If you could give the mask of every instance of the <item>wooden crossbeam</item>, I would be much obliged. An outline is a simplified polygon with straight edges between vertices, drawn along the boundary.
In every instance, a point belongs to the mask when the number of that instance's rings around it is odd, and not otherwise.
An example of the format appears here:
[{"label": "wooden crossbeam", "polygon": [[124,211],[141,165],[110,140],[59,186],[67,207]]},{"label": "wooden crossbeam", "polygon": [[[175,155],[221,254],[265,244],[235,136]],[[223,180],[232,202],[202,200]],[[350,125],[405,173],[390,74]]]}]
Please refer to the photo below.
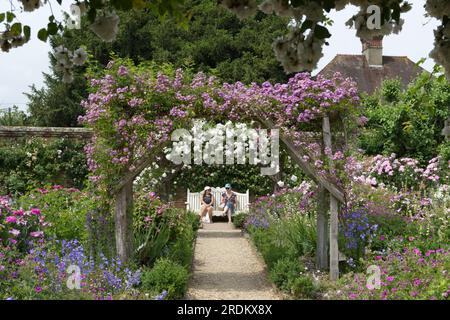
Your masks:
[{"label": "wooden crossbeam", "polygon": [[[345,203],[345,199],[343,190],[331,181],[326,177],[318,173],[316,169],[307,161],[302,157],[308,154],[305,149],[301,146],[295,146],[291,139],[281,134],[280,139],[286,147],[289,154],[294,161],[302,168],[306,175],[313,180],[318,184],[323,186],[327,190],[337,199],[342,203]],[[258,116],[259,123],[260,122],[269,129],[271,129],[275,127],[271,121]]]},{"label": "wooden crossbeam", "polygon": [[14,126],[0,126],[0,138],[9,138],[32,137],[57,138],[70,138],[89,139],[93,134],[92,130],[87,128],[67,127],[36,127]]}]

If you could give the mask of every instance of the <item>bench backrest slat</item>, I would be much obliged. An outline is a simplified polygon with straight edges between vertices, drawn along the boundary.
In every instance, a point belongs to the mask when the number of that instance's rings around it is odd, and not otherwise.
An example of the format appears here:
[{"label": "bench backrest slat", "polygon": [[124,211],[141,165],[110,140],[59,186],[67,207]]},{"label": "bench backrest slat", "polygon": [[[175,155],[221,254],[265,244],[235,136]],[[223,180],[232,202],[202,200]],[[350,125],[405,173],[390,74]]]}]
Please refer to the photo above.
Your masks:
[{"label": "bench backrest slat", "polygon": [[[198,192],[191,192],[188,188],[187,193],[187,205],[186,209],[191,211],[198,212],[200,211],[200,198],[203,192],[204,191]],[[249,190],[247,190],[246,193],[239,193],[235,191],[237,198],[237,203],[235,213],[242,211],[247,211],[249,204]],[[226,190],[223,188],[211,188],[211,189],[215,202],[213,209],[216,213],[223,211],[220,207],[222,193]]]}]

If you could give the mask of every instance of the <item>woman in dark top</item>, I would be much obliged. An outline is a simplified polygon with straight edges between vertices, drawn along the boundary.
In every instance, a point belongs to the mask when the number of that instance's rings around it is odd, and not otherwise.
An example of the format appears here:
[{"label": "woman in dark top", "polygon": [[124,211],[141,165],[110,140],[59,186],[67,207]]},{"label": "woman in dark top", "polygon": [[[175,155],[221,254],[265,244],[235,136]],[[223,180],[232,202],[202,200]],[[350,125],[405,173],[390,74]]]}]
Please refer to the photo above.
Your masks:
[{"label": "woman in dark top", "polygon": [[212,223],[212,216],[214,204],[214,198],[211,192],[211,188],[207,186],[207,187],[204,188],[204,191],[201,197],[201,206],[200,219],[203,219],[206,214],[207,213],[209,217],[209,223]]}]

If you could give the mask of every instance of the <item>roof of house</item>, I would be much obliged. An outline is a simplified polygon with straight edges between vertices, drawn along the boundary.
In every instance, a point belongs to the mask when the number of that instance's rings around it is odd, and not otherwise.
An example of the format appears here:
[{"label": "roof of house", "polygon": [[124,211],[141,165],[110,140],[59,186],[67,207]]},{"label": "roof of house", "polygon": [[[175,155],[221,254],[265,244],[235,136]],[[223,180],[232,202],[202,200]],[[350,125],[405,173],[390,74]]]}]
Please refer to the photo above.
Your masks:
[{"label": "roof of house", "polygon": [[318,74],[327,77],[331,77],[334,73],[339,72],[345,77],[351,77],[357,83],[359,91],[369,93],[373,93],[380,85],[383,80],[395,78],[399,77],[404,87],[405,87],[419,74],[425,70],[417,65],[405,56],[383,56],[383,66],[378,67],[369,66],[364,55],[337,54],[331,62],[326,65]]}]

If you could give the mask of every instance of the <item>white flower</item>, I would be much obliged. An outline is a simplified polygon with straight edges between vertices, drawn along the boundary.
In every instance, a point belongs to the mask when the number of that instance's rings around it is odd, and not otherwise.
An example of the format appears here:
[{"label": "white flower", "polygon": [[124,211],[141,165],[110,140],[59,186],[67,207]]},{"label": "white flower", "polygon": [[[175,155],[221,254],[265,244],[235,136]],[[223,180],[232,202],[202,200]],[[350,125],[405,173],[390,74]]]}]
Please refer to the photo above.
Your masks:
[{"label": "white flower", "polygon": [[80,66],[84,64],[85,63],[87,59],[87,55],[86,51],[82,48],[80,46],[80,48],[74,51],[73,58],[72,60],[74,65]]},{"label": "white flower", "polygon": [[295,181],[296,183],[298,179],[297,176],[293,175],[291,177],[291,181],[295,183]]},{"label": "white flower", "polygon": [[111,42],[115,40],[116,37],[119,30],[118,26],[120,19],[118,15],[113,11],[113,12],[98,16],[96,18],[94,22],[90,27],[93,32],[103,40],[107,42]]},{"label": "white flower", "polygon": [[29,12],[31,12],[40,7],[42,3],[41,4],[40,0],[19,0],[21,1],[24,8],[24,11]]},{"label": "white flower", "polygon": [[165,174],[164,172],[162,175],[163,178],[166,178],[167,176],[166,172]]},{"label": "white flower", "polygon": [[64,72],[69,71],[71,72],[72,65],[72,61],[68,59],[60,59],[62,60],[58,60],[55,65],[55,70],[59,72]]},{"label": "white flower", "polygon": [[277,184],[280,188],[284,187],[284,182],[282,181],[278,181]]},{"label": "white flower", "polygon": [[54,55],[56,60],[59,61],[67,58],[68,57],[70,52],[69,51],[67,48],[61,45],[55,48],[55,52]]}]

